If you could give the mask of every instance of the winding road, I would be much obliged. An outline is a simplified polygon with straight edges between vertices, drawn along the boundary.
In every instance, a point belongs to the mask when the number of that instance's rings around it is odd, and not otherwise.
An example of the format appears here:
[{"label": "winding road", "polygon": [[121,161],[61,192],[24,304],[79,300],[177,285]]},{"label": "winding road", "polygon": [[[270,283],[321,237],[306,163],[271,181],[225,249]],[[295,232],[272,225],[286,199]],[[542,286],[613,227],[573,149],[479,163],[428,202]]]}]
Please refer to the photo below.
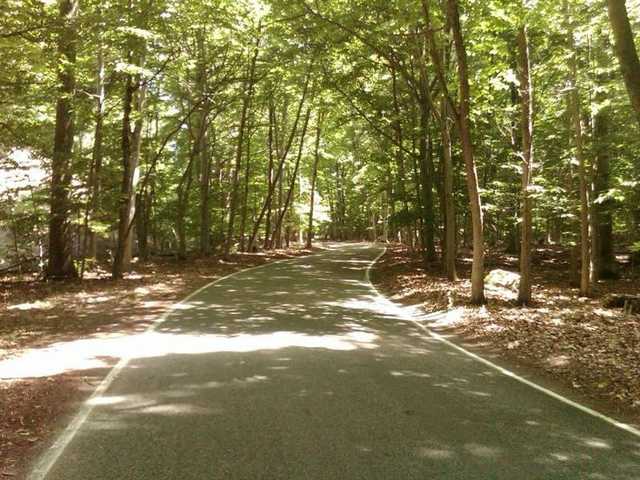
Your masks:
[{"label": "winding road", "polygon": [[375,245],[353,244],[334,247],[317,255],[280,262],[235,274],[196,293],[155,326],[130,356],[122,361],[35,468],[31,478],[52,480],[273,479],[415,479],[550,480],[554,479],[633,480],[640,479],[640,437],[563,402],[510,377],[438,340],[410,319],[410,313],[382,298],[369,283],[367,269],[383,249]]}]

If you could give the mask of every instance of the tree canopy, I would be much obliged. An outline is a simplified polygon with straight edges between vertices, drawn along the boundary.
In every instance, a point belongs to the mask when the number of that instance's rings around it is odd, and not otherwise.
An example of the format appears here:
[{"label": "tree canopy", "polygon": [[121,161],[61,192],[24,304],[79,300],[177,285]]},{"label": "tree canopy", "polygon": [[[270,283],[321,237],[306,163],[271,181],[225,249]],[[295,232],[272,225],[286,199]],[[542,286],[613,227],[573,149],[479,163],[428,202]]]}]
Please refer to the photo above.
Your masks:
[{"label": "tree canopy", "polygon": [[468,247],[473,253],[472,302],[483,303],[484,252],[499,248],[520,255],[521,285],[519,299],[524,304],[531,302],[531,249],[538,244],[558,244],[571,250],[582,294],[589,295],[591,282],[618,274],[616,251],[636,253],[640,250],[640,65],[637,52],[640,6],[639,0],[488,0],[194,0],[6,0],[0,10],[0,156],[3,179],[0,187],[1,257],[5,267],[32,262],[51,279],[81,276],[97,261],[109,261],[115,278],[131,269],[131,258],[163,254],[186,256],[277,248],[294,241],[311,244],[312,239],[400,241],[423,252],[425,264],[440,264],[454,280],[456,253]]}]

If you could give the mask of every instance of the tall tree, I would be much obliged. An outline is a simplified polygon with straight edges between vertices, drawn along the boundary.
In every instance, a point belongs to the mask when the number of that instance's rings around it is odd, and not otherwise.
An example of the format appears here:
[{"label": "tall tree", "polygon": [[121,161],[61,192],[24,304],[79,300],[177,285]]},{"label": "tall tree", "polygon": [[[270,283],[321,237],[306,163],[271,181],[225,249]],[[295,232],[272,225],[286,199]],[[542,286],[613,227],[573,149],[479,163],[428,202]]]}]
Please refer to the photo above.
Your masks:
[{"label": "tall tree", "polygon": [[458,65],[460,104],[457,114],[457,121],[467,178],[467,188],[470,205],[473,239],[473,260],[471,280],[472,284],[471,301],[475,304],[481,304],[485,303],[484,284],[484,265],[485,261],[484,242],[484,228],[483,215],[472,139],[470,113],[470,96],[469,75],[466,49],[461,27],[458,0],[448,0],[448,13]]},{"label": "tall tree", "polygon": [[145,65],[146,49],[145,31],[141,29],[141,19],[146,13],[147,3],[129,0],[129,16],[132,27],[127,32],[126,52],[128,68],[125,78],[125,88],[123,102],[123,112],[121,142],[122,160],[122,173],[119,208],[118,237],[112,270],[112,275],[114,279],[122,278],[124,272],[130,269],[133,246],[133,230],[135,218],[135,205],[136,189],[139,178],[139,167],[144,121],[143,114],[147,89],[147,85],[142,72]]},{"label": "tall tree", "polygon": [[47,276],[53,279],[71,278],[78,275],[73,263],[69,216],[70,204],[70,189],[72,176],[71,167],[74,139],[74,100],[76,89],[76,78],[77,22],[79,7],[79,0],[59,0],[59,29],[57,37],[58,58],[56,67],[59,86],[56,113],[51,182],[49,237]]},{"label": "tall tree", "polygon": [[640,63],[630,23],[626,6],[626,0],[607,0],[608,13],[612,29],[615,39],[615,51],[629,96],[638,121],[640,125]]},{"label": "tall tree", "polygon": [[445,271],[449,280],[454,281],[458,279],[456,267],[457,247],[457,236],[456,217],[454,193],[454,177],[450,128],[450,118],[448,106],[445,98],[443,96],[441,102],[440,126],[441,132],[442,154],[441,160],[443,176],[444,230],[445,235],[444,246],[444,261]]},{"label": "tall tree", "polygon": [[319,110],[316,121],[316,134],[314,154],[314,159],[311,176],[310,196],[309,207],[309,212],[306,243],[306,248],[308,249],[312,248],[312,244],[314,235],[314,212],[316,187],[319,163],[320,161],[320,146],[322,130],[322,125],[324,117],[324,112]]},{"label": "tall tree", "polygon": [[564,8],[567,26],[567,40],[570,58],[569,63],[569,106],[575,146],[575,154],[578,165],[579,189],[580,229],[580,259],[581,263],[580,274],[580,295],[589,296],[591,292],[591,247],[589,185],[589,181],[587,177],[587,168],[585,155],[581,112],[580,93],[578,82],[578,53],[575,43],[572,12],[570,11],[568,1],[564,0]]},{"label": "tall tree", "polygon": [[520,86],[522,153],[521,219],[520,276],[518,295],[518,301],[523,305],[531,304],[531,254],[532,232],[532,209],[531,190],[533,171],[533,92],[531,74],[528,33],[526,24],[522,24],[519,29],[517,37],[519,82]]}]

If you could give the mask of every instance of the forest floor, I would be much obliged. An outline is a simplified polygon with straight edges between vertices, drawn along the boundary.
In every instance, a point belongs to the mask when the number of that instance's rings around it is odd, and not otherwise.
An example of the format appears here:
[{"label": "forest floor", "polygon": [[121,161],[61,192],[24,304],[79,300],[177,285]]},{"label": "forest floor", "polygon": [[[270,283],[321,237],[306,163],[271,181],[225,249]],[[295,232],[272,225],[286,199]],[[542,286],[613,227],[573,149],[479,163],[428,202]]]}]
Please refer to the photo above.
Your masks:
[{"label": "forest floor", "polygon": [[170,309],[172,305],[193,291],[232,272],[280,259],[309,254],[308,250],[290,249],[265,253],[232,255],[227,261],[219,257],[196,258],[181,262],[171,258],[159,258],[147,263],[136,265],[133,272],[122,280],[113,282],[105,269],[89,273],[83,282],[76,281],[47,283],[28,276],[0,278],[0,362],[21,357],[26,353],[46,348],[68,349],[73,352],[67,364],[54,365],[31,361],[16,378],[0,380],[0,478],[22,479],[31,460],[45,445],[60,421],[91,393],[118,360],[117,355],[95,359],[91,351],[78,354],[78,350],[87,349],[82,341],[98,342],[102,339],[111,339],[145,331],[151,323]]},{"label": "forest floor", "polygon": [[[570,287],[568,256],[566,252],[551,248],[536,250],[533,262],[533,288],[534,304],[526,309],[516,305],[517,292],[501,287],[486,287],[488,303],[485,307],[474,307],[469,304],[471,258],[463,255],[458,264],[459,282],[449,282],[438,264],[425,269],[421,254],[393,244],[378,263],[373,275],[374,283],[393,300],[406,305],[419,305],[426,313],[447,312],[446,315],[435,315],[434,323],[428,326],[457,338],[467,346],[495,355],[509,363],[543,376],[572,390],[580,397],[635,424],[640,424],[640,315],[624,315],[622,311],[603,307],[603,297],[608,294],[638,294],[638,278],[628,277],[613,281],[600,282],[595,286],[592,298],[579,298],[577,288]],[[494,268],[518,272],[517,256],[490,255],[487,259],[487,273]]]}]

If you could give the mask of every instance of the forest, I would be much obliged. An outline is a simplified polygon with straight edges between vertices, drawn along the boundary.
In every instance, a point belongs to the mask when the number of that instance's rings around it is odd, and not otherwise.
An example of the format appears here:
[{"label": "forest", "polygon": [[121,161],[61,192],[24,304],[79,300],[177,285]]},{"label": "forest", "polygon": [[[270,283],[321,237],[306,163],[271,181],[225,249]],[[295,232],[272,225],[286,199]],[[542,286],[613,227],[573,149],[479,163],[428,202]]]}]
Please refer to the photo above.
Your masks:
[{"label": "forest", "polygon": [[640,18],[637,0],[489,1],[212,1],[182,2],[166,0],[91,1],[6,0],[1,13],[0,119],[2,260],[4,271],[40,269],[45,279],[80,278],[97,263],[109,262],[113,278],[122,278],[135,258],[142,262],[154,255],[188,256],[276,248],[294,241],[309,244],[314,239],[399,241],[423,253],[425,262],[440,261],[449,278],[456,278],[455,259],[462,248],[472,250],[472,303],[484,303],[485,252],[497,248],[520,255],[520,303],[531,302],[531,252],[538,244],[566,246],[581,294],[588,296],[594,281],[619,276],[621,253],[628,267],[640,252],[640,135],[640,65],[634,40]]},{"label": "forest", "polygon": [[[101,343],[108,334],[124,340],[164,319],[182,296],[227,274],[278,259],[309,255],[307,272],[286,288],[288,295],[324,270],[336,276],[335,285],[315,284],[298,311],[309,309],[299,328],[308,335],[314,315],[337,319],[332,330],[323,324],[314,351],[376,348],[395,335],[383,328],[369,331],[380,299],[371,293],[369,269],[377,292],[448,321],[460,345],[490,345],[504,357],[550,375],[578,395],[606,401],[605,411],[623,412],[640,426],[640,124],[640,0],[3,0],[0,4],[0,405],[0,475],[18,476],[32,447],[50,436],[56,418],[72,409],[72,400],[86,394],[87,379],[101,382],[113,364],[103,358],[134,358]],[[292,300],[266,291],[279,285],[275,274],[255,286],[249,276],[244,298],[232,281],[220,307],[208,309],[211,324],[228,336],[225,313],[249,310],[236,340],[263,326],[255,311],[277,301],[282,311]],[[80,360],[28,362],[30,349],[71,349],[78,339],[89,342]],[[337,298],[348,304],[370,303],[361,311],[343,313]],[[416,356],[422,347],[402,347],[395,356]],[[333,310],[320,306],[328,290],[334,297]],[[376,333],[379,345],[353,341]],[[407,346],[419,337],[417,330],[406,334]],[[360,314],[360,328],[346,321]]]}]

